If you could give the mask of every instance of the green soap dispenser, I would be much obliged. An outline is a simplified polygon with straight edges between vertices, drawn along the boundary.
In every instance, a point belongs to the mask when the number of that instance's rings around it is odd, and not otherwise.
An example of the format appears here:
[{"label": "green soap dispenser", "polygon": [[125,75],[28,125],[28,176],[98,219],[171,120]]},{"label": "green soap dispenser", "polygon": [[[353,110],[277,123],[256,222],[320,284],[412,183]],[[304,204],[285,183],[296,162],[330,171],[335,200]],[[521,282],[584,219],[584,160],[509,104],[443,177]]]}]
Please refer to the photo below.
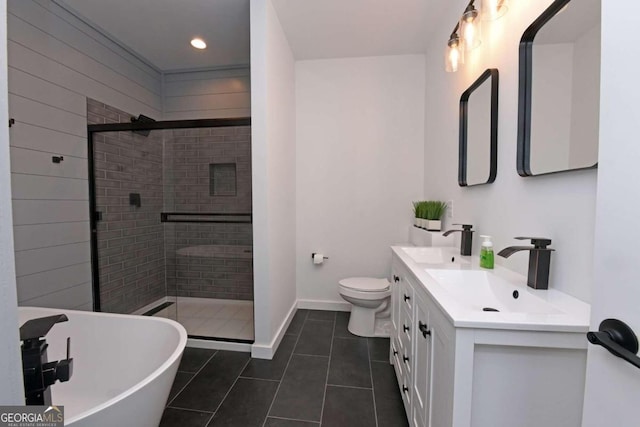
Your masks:
[{"label": "green soap dispenser", "polygon": [[483,240],[481,245],[480,258],[480,267],[490,269],[494,269],[494,257],[493,244],[491,240],[491,236],[485,235],[480,236]]}]

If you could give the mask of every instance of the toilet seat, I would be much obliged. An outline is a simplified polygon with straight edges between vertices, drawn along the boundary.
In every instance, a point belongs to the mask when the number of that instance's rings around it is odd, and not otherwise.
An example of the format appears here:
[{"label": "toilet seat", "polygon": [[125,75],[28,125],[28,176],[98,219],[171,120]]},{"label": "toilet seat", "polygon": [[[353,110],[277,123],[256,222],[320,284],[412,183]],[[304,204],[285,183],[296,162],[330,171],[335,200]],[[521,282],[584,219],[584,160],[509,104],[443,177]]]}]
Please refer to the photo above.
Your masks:
[{"label": "toilet seat", "polygon": [[354,278],[349,278],[340,280],[339,285],[344,288],[349,290],[361,292],[382,292],[386,291],[390,289],[390,284],[386,278],[356,277],[352,277]]}]

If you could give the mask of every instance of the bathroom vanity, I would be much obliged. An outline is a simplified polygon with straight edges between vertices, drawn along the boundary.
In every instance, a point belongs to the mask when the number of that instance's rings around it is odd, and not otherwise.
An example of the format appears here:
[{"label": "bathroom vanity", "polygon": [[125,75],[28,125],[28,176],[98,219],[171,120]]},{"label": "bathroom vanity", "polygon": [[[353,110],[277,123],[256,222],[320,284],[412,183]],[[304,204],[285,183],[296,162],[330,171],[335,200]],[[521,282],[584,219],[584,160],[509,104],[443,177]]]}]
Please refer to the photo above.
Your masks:
[{"label": "bathroom vanity", "polygon": [[563,426],[581,426],[587,347],[586,333],[589,323],[589,305],[553,289],[541,291],[528,288],[524,277],[497,266],[495,270],[483,270],[478,267],[478,257],[461,257],[457,248],[392,247],[393,259],[390,281],[392,285],[392,326],[390,350],[390,361],[394,367],[409,422],[412,427],[481,426]]}]

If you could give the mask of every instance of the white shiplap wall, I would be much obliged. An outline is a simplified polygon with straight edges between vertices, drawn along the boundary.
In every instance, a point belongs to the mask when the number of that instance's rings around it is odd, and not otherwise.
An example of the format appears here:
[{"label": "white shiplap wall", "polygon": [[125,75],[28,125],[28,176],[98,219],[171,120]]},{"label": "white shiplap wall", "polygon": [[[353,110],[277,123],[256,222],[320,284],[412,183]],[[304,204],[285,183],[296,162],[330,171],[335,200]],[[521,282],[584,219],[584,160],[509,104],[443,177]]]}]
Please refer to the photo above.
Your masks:
[{"label": "white shiplap wall", "polygon": [[[53,307],[91,309],[91,271],[90,264],[86,113],[86,96],[123,110],[162,119],[162,79],[160,73],[127,52],[49,0],[8,0],[9,112],[17,122],[10,130],[13,206],[18,297],[20,305],[39,305]],[[52,155],[64,155],[64,161],[58,165],[51,162]]]},{"label": "white shiplap wall", "polygon": [[164,74],[164,92],[163,106],[164,110],[163,119],[168,120],[244,117],[250,116],[250,71],[248,67],[223,70],[171,73]]}]

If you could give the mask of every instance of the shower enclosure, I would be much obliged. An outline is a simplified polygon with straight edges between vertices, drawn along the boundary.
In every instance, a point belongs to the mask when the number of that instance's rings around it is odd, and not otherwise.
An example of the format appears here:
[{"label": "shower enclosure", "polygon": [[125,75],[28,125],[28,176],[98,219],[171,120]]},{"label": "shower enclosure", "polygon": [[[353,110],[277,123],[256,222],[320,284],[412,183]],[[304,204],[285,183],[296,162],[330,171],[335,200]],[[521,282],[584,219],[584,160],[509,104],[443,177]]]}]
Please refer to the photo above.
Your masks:
[{"label": "shower enclosure", "polygon": [[154,121],[141,116],[137,117],[89,99],[88,110],[89,161],[94,309],[99,311],[169,317],[180,322],[192,338],[253,342],[253,293],[250,118],[173,121]]}]

